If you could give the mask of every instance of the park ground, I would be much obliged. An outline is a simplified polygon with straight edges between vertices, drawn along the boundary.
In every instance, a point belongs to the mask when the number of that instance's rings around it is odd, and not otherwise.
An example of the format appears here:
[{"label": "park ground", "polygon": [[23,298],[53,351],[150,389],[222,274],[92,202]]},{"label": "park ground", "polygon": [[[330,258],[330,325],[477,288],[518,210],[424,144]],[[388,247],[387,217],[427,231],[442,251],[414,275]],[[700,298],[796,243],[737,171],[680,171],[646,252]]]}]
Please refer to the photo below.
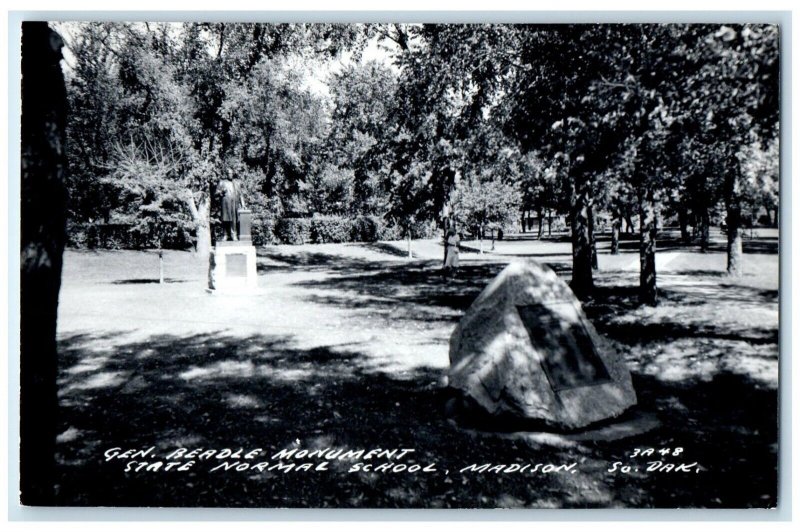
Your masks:
[{"label": "park ground", "polygon": [[[58,443],[60,505],[159,506],[441,508],[710,507],[774,507],[777,501],[778,381],[778,239],[775,231],[759,230],[745,240],[744,277],[727,278],[722,236],[717,233],[707,254],[668,237],[661,241],[657,259],[660,304],[653,308],[637,304],[638,262],[637,241],[624,239],[620,255],[609,256],[607,239],[600,237],[596,295],[583,306],[596,328],[620,350],[632,371],[639,404],[618,426],[646,426],[616,439],[599,429],[596,435],[495,432],[459,426],[446,417],[448,344],[452,329],[480,291],[511,259],[530,258],[546,263],[567,280],[570,274],[570,243],[564,238],[537,240],[531,235],[511,235],[481,255],[476,242],[464,242],[458,277],[446,281],[439,275],[443,249],[437,240],[413,241],[414,258],[408,259],[404,242],[271,246],[258,248],[258,289],[242,295],[206,294],[207,267],[189,252],[167,251],[164,255],[164,284],[160,283],[157,252],[115,251],[66,251],[58,320],[61,416]],[[110,448],[151,448],[162,456],[174,448],[264,448],[268,455],[285,448],[414,448],[411,459],[422,465],[436,463],[437,473],[348,473],[344,463],[326,472],[210,472],[206,463],[184,472],[123,472],[125,461],[104,462],[103,452]],[[567,464],[578,463],[576,473],[527,474],[459,472],[471,464]],[[644,472],[646,462],[666,457],[630,458],[637,448],[684,449],[669,461],[697,463],[690,473]],[[609,472],[615,462],[634,466],[629,473]]]}]

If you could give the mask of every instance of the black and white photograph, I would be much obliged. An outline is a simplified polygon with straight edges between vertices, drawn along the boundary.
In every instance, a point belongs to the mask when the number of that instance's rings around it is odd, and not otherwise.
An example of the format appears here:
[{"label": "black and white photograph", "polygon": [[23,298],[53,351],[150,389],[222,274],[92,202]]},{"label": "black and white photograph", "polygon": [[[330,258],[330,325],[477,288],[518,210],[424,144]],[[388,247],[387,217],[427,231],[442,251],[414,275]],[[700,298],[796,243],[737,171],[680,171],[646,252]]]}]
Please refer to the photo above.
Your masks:
[{"label": "black and white photograph", "polygon": [[779,272],[781,242],[781,66],[784,27],[776,22],[592,22],[412,22],[256,22],[210,16],[193,21],[28,19],[21,23],[20,310],[19,401],[19,496],[22,506],[74,507],[466,509],[775,509],[779,504],[780,413]]}]

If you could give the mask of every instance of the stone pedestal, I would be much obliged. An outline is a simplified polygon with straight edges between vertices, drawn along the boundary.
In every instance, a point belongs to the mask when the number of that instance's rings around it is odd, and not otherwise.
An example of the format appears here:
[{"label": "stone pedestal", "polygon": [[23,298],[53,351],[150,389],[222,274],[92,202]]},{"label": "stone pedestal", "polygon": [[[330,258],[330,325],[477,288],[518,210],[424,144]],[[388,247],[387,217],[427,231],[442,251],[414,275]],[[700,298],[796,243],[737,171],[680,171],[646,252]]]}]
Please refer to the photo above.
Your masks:
[{"label": "stone pedestal", "polygon": [[239,227],[238,232],[240,241],[249,243],[251,241],[252,213],[253,212],[248,209],[243,208],[238,210],[239,220]]},{"label": "stone pedestal", "polygon": [[209,275],[209,290],[223,292],[238,291],[255,289],[257,285],[256,252],[255,247],[248,241],[219,241],[210,254]]}]

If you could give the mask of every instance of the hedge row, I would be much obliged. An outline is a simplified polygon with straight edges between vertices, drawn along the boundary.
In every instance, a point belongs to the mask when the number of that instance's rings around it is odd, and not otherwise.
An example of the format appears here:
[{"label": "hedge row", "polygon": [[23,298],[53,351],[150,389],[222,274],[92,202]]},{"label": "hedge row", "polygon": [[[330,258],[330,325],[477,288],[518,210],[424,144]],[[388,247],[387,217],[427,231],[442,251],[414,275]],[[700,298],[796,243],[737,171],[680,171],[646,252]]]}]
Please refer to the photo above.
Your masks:
[{"label": "hedge row", "polygon": [[168,249],[188,249],[194,246],[194,236],[184,228],[174,225],[170,227],[162,228],[162,236],[157,235],[153,232],[147,232],[128,224],[100,224],[86,223],[84,224],[68,224],[67,231],[67,246],[72,248],[85,249],[155,249],[161,247]]},{"label": "hedge row", "polygon": [[[372,242],[380,240],[398,240],[405,236],[403,229],[394,225],[389,226],[382,218],[375,216],[360,216],[353,219],[339,216],[315,216],[310,218],[283,218],[278,221],[274,229],[274,234],[278,243],[291,244],[319,243],[362,242]],[[411,233],[414,238],[431,238],[436,234],[436,228],[430,223],[419,223],[412,227]]]},{"label": "hedge row", "polygon": [[361,242],[369,242],[376,241],[382,238],[384,233],[384,224],[380,218],[371,216],[362,216],[352,219],[339,216],[315,216],[311,218],[284,218],[279,220],[274,229],[275,238],[281,243],[290,244],[321,243]]},{"label": "hedge row", "polygon": [[[405,233],[401,227],[388,225],[380,216],[361,216],[354,218],[320,215],[309,218],[284,218],[276,220],[269,218],[254,218],[252,229],[252,239],[255,246],[279,243],[286,244],[361,242],[372,242],[380,240],[398,240],[404,238]],[[151,249],[159,247],[159,237],[152,234],[145,234],[128,224],[70,224],[67,231],[69,247],[87,249]],[[188,249],[194,246],[195,235],[181,226],[162,228],[161,247],[172,249]],[[435,236],[436,228],[431,223],[417,223],[411,230],[413,238],[430,238]],[[222,238],[222,227],[217,224],[214,228],[217,238]]]}]

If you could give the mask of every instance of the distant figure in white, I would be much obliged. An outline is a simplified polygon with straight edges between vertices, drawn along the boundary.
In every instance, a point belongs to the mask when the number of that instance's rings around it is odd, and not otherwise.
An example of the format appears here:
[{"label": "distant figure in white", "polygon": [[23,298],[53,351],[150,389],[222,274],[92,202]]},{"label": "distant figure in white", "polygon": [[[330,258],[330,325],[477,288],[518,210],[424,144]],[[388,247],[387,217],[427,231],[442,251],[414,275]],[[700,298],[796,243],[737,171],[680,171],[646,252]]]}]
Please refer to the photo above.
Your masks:
[{"label": "distant figure in white", "polygon": [[459,262],[458,248],[459,244],[459,238],[454,228],[449,228],[445,238],[445,246],[446,250],[443,273],[445,277],[451,276],[455,276],[458,268]]}]

